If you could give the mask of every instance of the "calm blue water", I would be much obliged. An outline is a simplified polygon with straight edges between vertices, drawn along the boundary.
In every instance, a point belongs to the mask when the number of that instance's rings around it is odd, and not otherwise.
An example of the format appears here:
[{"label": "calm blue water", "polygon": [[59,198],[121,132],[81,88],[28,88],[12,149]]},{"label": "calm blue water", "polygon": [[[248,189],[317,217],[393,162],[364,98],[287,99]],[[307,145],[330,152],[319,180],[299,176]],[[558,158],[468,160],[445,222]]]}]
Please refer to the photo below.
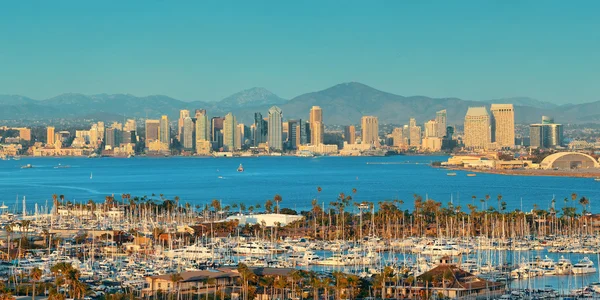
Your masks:
[{"label": "calm blue water", "polygon": [[[596,200],[600,198],[600,183],[590,179],[555,177],[508,176],[478,173],[476,177],[466,177],[466,173],[458,171],[456,177],[446,176],[447,171],[430,167],[430,161],[445,160],[445,157],[405,156],[390,157],[331,157],[309,158],[286,157],[232,158],[146,158],[138,157],[130,159],[103,158],[99,159],[75,158],[23,158],[18,161],[0,161],[0,201],[10,206],[15,204],[16,197],[26,196],[28,205],[50,203],[52,194],[64,194],[68,200],[85,202],[89,199],[103,201],[105,196],[114,194],[118,200],[123,192],[138,196],[164,194],[168,199],[179,195],[182,203],[203,204],[219,198],[224,205],[243,202],[249,205],[262,204],[276,194],[283,195],[282,206],[300,210],[309,208],[312,199],[316,197],[327,205],[341,192],[349,194],[354,187],[358,192],[353,198],[357,201],[379,201],[389,199],[401,199],[405,201],[403,208],[413,209],[413,194],[419,194],[446,204],[452,199],[455,205],[461,205],[466,212],[468,203],[482,207],[479,201],[488,193],[491,197],[488,206],[497,206],[496,196],[501,193],[509,209],[522,208],[529,211],[535,202],[541,208],[549,208],[552,198],[556,196],[558,209],[564,205],[563,199],[575,193],[589,197],[593,211],[600,207]],[[247,171],[241,173],[235,172],[241,162]],[[24,164],[32,164],[35,168],[21,169]],[[71,166],[69,168],[53,168],[59,164]],[[316,192],[319,185],[322,189],[321,195]],[[477,195],[477,200],[473,203],[472,195]]]}]

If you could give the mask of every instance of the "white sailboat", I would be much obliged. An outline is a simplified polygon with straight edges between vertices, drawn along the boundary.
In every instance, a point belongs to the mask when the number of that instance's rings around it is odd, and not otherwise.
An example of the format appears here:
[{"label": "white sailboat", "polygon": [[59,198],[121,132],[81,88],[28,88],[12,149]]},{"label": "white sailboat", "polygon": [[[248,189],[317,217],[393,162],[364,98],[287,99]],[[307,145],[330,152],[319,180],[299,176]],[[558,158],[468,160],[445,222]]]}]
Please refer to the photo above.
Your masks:
[{"label": "white sailboat", "polygon": [[90,181],[93,177],[93,174],[91,172],[90,175]]}]

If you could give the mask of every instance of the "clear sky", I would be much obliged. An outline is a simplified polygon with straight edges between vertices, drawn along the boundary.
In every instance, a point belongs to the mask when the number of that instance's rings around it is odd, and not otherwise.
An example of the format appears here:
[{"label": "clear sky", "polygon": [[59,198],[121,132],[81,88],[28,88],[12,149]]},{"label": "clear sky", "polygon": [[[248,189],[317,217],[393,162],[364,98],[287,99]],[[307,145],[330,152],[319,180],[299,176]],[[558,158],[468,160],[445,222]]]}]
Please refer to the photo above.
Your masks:
[{"label": "clear sky", "polygon": [[243,89],[258,86],[265,87],[286,99],[307,92],[320,90],[342,82],[358,81],[382,90],[402,95],[451,96],[474,100],[524,96],[559,103],[600,101],[600,1],[507,1],[341,1],[280,1],[33,1],[0,1],[0,94],[18,94],[40,99],[67,92],[92,93],[130,93],[136,95],[164,94],[183,100],[218,100]]}]

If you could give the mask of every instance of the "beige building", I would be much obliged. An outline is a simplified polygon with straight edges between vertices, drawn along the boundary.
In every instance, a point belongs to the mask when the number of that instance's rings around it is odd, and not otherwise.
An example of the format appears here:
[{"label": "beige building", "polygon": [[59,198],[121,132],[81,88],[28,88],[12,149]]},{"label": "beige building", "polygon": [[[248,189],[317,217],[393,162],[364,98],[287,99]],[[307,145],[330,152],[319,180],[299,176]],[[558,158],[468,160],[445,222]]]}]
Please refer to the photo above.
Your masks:
[{"label": "beige building", "polygon": [[196,120],[195,128],[196,134],[196,143],[199,141],[210,141],[210,125],[206,111],[207,110],[196,110],[195,116]]},{"label": "beige building", "polygon": [[431,151],[435,152],[436,151],[440,151],[442,147],[442,138],[436,137],[426,137],[422,139],[422,142],[421,149],[427,151]]},{"label": "beige building", "polygon": [[439,130],[437,121],[435,120],[430,120],[426,122],[425,121],[424,128],[425,128],[424,137],[440,137],[438,131]]},{"label": "beige building", "polygon": [[137,125],[136,120],[132,119],[128,119],[125,124],[123,128],[123,131],[136,131],[137,129]]},{"label": "beige building", "polygon": [[354,125],[349,125],[351,126],[345,126],[344,131],[344,141],[349,144],[355,144],[356,142],[356,130]]},{"label": "beige building", "polygon": [[361,139],[363,144],[373,144],[379,147],[379,135],[378,118],[374,116],[363,116],[361,119],[362,134]]},{"label": "beige building", "polygon": [[469,107],[465,117],[464,128],[464,134],[463,141],[465,148],[476,149],[487,149],[491,142],[490,117],[485,107]]},{"label": "beige building", "polygon": [[421,131],[421,127],[417,126],[414,126],[409,128],[410,133],[410,137],[409,139],[410,143],[410,147],[420,148],[421,146],[421,135],[422,137]]},{"label": "beige building", "polygon": [[148,143],[148,151],[153,152],[167,152],[169,151],[169,147],[167,144],[163,143],[159,140],[154,140]]},{"label": "beige building", "polygon": [[324,126],[322,109],[318,106],[313,106],[310,111],[309,120],[310,133],[311,135],[310,139],[310,143],[314,145],[318,145],[323,143]]},{"label": "beige building", "polygon": [[196,154],[201,155],[210,155],[212,148],[211,142],[207,140],[196,140]]},{"label": "beige building", "polygon": [[338,152],[338,146],[336,145],[332,145],[320,144],[318,145],[300,145],[298,151],[309,151],[313,153],[320,154],[337,154]]},{"label": "beige building", "polygon": [[491,104],[491,117],[492,115],[491,124],[492,128],[491,132],[492,136],[491,140],[496,143],[496,146],[500,148],[513,148],[515,140],[515,132],[514,109],[512,104]]},{"label": "beige building", "polygon": [[47,140],[46,144],[49,145],[54,145],[55,141],[55,128],[52,126],[48,126],[47,129]]},{"label": "beige building", "polygon": [[88,149],[65,148],[40,148],[33,146],[35,147],[31,147],[31,151],[33,156],[82,156],[91,154],[92,151]]},{"label": "beige building", "polygon": [[145,123],[145,144],[147,148],[149,148],[151,143],[155,141],[159,141],[160,124],[160,120],[146,120]]},{"label": "beige building", "polygon": [[186,118],[191,117],[190,115],[190,111],[188,110],[180,110],[180,113],[178,121],[178,135],[177,137],[180,142],[185,138],[182,136],[183,130],[184,132],[185,120]]},{"label": "beige building", "polygon": [[170,146],[171,141],[170,136],[170,127],[169,120],[167,115],[163,115],[160,120],[159,140],[163,143],[167,145],[167,147]]},{"label": "beige building", "polygon": [[393,146],[402,148],[406,147],[406,140],[403,133],[403,128],[397,127],[399,128],[394,128],[392,132]]}]

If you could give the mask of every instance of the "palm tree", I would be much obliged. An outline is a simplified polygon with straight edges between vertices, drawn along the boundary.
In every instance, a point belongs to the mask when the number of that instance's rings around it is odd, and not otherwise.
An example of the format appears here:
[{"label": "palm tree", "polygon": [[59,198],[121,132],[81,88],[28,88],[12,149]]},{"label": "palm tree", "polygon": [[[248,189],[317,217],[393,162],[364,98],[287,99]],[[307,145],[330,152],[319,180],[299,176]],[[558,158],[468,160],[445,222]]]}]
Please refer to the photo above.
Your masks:
[{"label": "palm tree", "polygon": [[32,300],[36,299],[35,298],[36,292],[35,286],[36,288],[36,282],[37,282],[41,279],[42,273],[41,269],[37,268],[39,267],[33,267],[35,268],[31,269],[29,276],[32,283]]},{"label": "palm tree", "polygon": [[5,230],[7,233],[7,261],[10,261],[10,256],[12,235],[13,231],[14,224],[11,222],[5,226]]},{"label": "palm tree", "polygon": [[276,202],[276,213],[280,214],[279,213],[279,204],[282,200],[282,196],[278,194],[277,193],[274,197],[274,201]]},{"label": "palm tree", "polygon": [[177,299],[179,300],[180,294],[180,283],[183,279],[183,278],[180,273],[173,273],[175,274],[171,274],[170,279],[173,284],[174,289],[176,289],[177,293]]}]

